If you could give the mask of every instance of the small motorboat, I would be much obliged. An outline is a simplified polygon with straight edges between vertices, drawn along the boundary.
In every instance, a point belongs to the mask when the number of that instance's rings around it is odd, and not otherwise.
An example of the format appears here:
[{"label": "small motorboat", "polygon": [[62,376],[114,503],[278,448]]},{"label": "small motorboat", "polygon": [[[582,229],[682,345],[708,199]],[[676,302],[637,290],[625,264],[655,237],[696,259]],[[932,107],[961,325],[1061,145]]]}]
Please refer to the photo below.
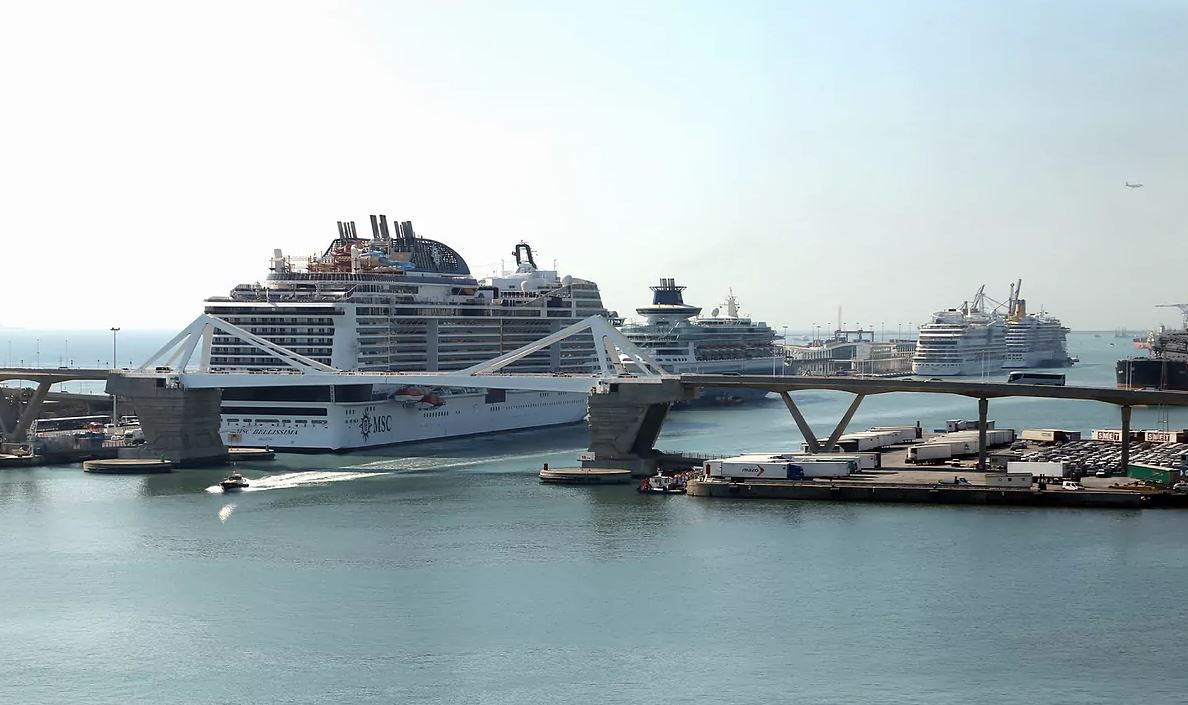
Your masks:
[{"label": "small motorboat", "polygon": [[658,474],[644,479],[638,488],[638,492],[650,494],[685,494],[686,490],[686,479],[684,475],[668,476]]},{"label": "small motorboat", "polygon": [[232,492],[241,490],[250,486],[247,479],[243,477],[240,473],[234,472],[225,479],[221,481],[220,486],[224,492]]}]

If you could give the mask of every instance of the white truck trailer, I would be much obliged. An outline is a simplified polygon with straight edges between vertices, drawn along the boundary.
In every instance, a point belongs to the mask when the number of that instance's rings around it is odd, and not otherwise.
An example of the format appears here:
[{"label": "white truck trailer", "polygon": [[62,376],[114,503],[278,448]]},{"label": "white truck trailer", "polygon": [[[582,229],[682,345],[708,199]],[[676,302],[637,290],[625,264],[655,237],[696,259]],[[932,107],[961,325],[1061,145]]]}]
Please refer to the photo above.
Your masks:
[{"label": "white truck trailer", "polygon": [[1063,462],[1017,461],[1008,461],[1006,470],[1007,474],[1029,473],[1035,477],[1062,478],[1067,477],[1069,470]]},{"label": "white truck trailer", "polygon": [[949,444],[925,443],[912,446],[908,448],[905,462],[912,464],[941,464],[953,457],[951,449]]},{"label": "white truck trailer", "polygon": [[820,477],[843,477],[857,471],[857,460],[853,458],[823,460],[807,457],[794,458],[782,455],[757,455],[753,454],[718,460],[705,461],[704,469],[708,477],[731,479],[810,479]]}]

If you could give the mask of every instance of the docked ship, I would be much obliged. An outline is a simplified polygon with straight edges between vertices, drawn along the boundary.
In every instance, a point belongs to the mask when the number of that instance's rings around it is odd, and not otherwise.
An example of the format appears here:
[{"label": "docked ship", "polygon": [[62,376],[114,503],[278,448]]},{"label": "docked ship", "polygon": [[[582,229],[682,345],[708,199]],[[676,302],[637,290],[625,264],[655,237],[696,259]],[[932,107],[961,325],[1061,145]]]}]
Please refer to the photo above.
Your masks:
[{"label": "docked ship", "polygon": [[1006,324],[1003,317],[995,310],[987,311],[983,284],[976,293],[972,302],[966,301],[958,308],[936,312],[928,323],[920,326],[915,350],[912,360],[912,371],[914,375],[936,376],[977,375],[1000,370],[1006,358]]},{"label": "docked ship", "polygon": [[[266,282],[236,285],[229,296],[207,298],[204,310],[288,350],[345,371],[453,371],[472,366],[533,342],[594,314],[607,315],[596,283],[537,267],[532,249],[523,241],[514,247],[516,270],[480,279],[473,276],[461,255],[444,243],[415,234],[411,221],[388,223],[385,215],[371,216],[372,238],[359,237],[354,222],[338,222],[338,233],[322,254],[292,258],[275,249]],[[257,387],[223,390],[220,434],[228,446],[268,446],[285,450],[337,451],[580,422],[588,412],[586,394],[555,392],[341,384],[318,387],[288,386],[275,374]],[[586,374],[598,368],[591,335],[577,335],[528,356],[505,368],[508,372],[552,372]],[[284,365],[270,355],[229,335],[216,334],[210,350],[213,369],[277,369]]]},{"label": "docked ship", "polygon": [[[740,314],[738,302],[731,289],[725,302],[724,316],[718,307],[713,309],[710,316],[701,316],[702,308],[683,302],[683,292],[686,287],[677,285],[674,278],[661,278],[659,285],[650,287],[653,293],[652,304],[635,309],[645,322],[622,325],[621,330],[628,339],[648,352],[656,362],[672,373],[745,374],[782,374],[784,363],[782,352],[776,344],[776,332],[765,323]],[[716,403],[729,403],[766,396],[763,390],[729,389],[705,389],[698,400]]]},{"label": "docked ship", "polygon": [[1148,335],[1144,346],[1148,351],[1148,357],[1133,357],[1120,360],[1116,363],[1116,385],[1122,388],[1188,391],[1188,305],[1179,305],[1185,316],[1182,328],[1177,330],[1162,326]]},{"label": "docked ship", "polygon": [[1012,285],[1006,322],[1006,355],[1003,368],[1044,368],[1069,366],[1073,363],[1067,351],[1067,334],[1070,330],[1063,326],[1060,320],[1049,315],[1042,310],[1038,313],[1028,313],[1025,299],[1021,298],[1021,279]]}]

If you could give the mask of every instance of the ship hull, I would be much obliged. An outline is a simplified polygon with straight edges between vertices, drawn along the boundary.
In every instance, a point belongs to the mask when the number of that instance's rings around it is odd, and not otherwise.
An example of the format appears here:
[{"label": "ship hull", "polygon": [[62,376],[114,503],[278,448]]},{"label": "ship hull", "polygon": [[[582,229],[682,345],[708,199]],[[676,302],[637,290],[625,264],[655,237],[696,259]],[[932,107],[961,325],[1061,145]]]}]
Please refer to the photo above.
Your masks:
[{"label": "ship hull", "polygon": [[1133,389],[1152,389],[1182,391],[1188,391],[1188,361],[1141,358],[1120,359],[1116,364],[1116,382],[1118,387]]},{"label": "ship hull", "polygon": [[220,436],[228,447],[268,447],[278,450],[300,452],[348,451],[433,440],[516,431],[582,422],[587,412],[587,394],[527,391],[508,391],[502,401],[492,401],[483,393],[446,395],[441,406],[424,408],[424,404],[390,399],[340,403],[288,402],[281,404],[257,403],[251,412],[222,413]]},{"label": "ship hull", "polygon": [[984,360],[979,356],[978,358],[951,362],[936,362],[914,361],[912,365],[913,374],[921,376],[979,376],[983,374],[996,374],[1000,372],[1004,365],[1003,357],[989,357]]},{"label": "ship hull", "polygon": [[1054,358],[1041,353],[1023,353],[1016,356],[1009,355],[1003,364],[1003,368],[1013,369],[1060,368],[1069,367],[1073,364],[1066,354],[1063,358]]}]

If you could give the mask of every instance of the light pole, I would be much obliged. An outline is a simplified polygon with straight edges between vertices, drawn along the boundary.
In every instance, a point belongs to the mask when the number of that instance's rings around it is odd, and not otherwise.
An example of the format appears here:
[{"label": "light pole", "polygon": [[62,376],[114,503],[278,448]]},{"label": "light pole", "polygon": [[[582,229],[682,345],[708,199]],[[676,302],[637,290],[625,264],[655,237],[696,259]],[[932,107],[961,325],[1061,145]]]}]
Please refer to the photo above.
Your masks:
[{"label": "light pole", "polygon": [[780,375],[786,374],[787,350],[788,343],[787,339],[788,329],[788,325],[782,326],[783,332],[783,343],[781,351],[781,364]]},{"label": "light pole", "polygon": [[[120,327],[111,327],[110,329],[113,335],[113,345],[112,366],[113,370],[117,368],[117,335],[120,330]],[[117,407],[117,398],[114,392],[112,394],[112,424],[114,425],[118,424]]]},{"label": "light pole", "polygon": [[38,337],[35,341],[35,363],[34,367],[40,367],[40,358],[39,356],[40,340]]}]

